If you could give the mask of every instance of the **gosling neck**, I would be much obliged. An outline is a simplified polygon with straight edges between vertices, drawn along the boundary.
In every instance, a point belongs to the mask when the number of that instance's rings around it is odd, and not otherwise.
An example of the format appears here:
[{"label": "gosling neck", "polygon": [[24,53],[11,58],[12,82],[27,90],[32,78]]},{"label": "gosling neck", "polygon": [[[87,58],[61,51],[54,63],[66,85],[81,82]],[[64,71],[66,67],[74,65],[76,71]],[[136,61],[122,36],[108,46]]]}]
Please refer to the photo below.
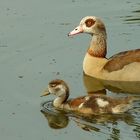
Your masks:
[{"label": "gosling neck", "polygon": [[69,96],[69,91],[65,91],[65,92],[58,96],[53,102],[54,107],[61,108],[62,108],[63,105],[67,100]]},{"label": "gosling neck", "polygon": [[95,34],[93,35],[90,43],[90,48],[89,46],[87,53],[88,51],[88,54],[94,57],[96,57],[105,58],[106,56],[107,50],[106,33],[101,33],[99,34]]}]

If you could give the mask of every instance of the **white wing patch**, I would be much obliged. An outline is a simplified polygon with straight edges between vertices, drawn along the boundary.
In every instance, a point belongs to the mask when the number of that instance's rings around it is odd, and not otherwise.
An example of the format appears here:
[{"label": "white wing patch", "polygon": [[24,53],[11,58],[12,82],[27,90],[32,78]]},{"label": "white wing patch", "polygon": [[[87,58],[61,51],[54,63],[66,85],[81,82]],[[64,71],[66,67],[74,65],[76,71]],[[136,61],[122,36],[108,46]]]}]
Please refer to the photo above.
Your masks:
[{"label": "white wing patch", "polygon": [[108,105],[110,103],[107,101],[102,100],[104,99],[98,98],[96,99],[96,100],[99,107],[104,107]]},{"label": "white wing patch", "polygon": [[86,96],[85,99],[87,101],[91,98],[88,96]]},{"label": "white wing patch", "polygon": [[83,107],[84,103],[82,103],[79,105],[79,109]]}]

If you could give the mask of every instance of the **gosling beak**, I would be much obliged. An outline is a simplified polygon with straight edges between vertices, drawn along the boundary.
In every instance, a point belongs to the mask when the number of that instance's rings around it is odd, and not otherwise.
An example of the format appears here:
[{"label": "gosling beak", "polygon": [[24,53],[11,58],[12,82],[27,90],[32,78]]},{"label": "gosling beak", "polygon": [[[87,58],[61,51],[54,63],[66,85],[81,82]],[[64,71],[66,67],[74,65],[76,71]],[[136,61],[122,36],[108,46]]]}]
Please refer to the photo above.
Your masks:
[{"label": "gosling beak", "polygon": [[69,33],[68,32],[68,36],[72,36],[80,33],[83,33],[83,30],[81,26],[77,26],[74,30]]},{"label": "gosling beak", "polygon": [[50,94],[49,90],[47,88],[40,97],[46,96]]}]

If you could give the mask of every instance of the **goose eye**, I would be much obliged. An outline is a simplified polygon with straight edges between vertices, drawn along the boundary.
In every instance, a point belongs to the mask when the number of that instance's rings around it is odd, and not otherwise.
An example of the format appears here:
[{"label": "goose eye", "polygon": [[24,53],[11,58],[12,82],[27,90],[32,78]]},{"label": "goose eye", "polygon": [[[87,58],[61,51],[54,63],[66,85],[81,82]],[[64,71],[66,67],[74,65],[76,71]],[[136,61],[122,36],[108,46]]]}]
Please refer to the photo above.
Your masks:
[{"label": "goose eye", "polygon": [[85,22],[85,23],[87,27],[92,27],[90,26],[94,25],[95,21],[92,19],[87,19]]}]

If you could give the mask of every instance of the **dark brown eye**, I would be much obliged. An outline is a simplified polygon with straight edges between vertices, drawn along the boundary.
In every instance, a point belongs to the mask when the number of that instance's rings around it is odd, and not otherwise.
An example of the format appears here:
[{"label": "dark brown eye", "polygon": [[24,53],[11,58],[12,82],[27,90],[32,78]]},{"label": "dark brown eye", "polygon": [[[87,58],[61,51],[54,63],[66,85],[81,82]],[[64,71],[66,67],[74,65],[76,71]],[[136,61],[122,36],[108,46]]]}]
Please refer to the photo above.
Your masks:
[{"label": "dark brown eye", "polygon": [[56,84],[51,84],[51,87],[56,87]]},{"label": "dark brown eye", "polygon": [[50,87],[55,87],[60,84],[61,84],[62,80],[56,79],[57,80],[52,80],[49,84]]},{"label": "dark brown eye", "polygon": [[52,87],[52,88],[57,86],[57,84],[55,83],[49,83],[49,86]]},{"label": "dark brown eye", "polygon": [[92,19],[87,19],[85,22],[85,23],[87,27],[92,27],[90,26],[94,25],[95,21]]}]

